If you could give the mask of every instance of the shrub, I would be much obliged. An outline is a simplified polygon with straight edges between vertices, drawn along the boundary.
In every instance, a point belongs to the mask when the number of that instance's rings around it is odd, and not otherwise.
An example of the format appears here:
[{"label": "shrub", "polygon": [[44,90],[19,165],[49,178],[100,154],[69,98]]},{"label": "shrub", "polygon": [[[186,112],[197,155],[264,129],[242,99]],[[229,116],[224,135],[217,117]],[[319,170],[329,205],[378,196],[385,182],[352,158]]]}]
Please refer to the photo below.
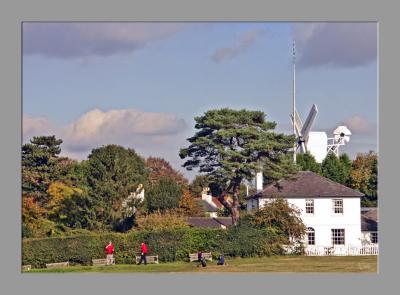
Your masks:
[{"label": "shrub", "polygon": [[162,213],[160,211],[156,211],[156,212],[145,215],[138,216],[136,220],[137,224],[137,228],[141,230],[152,230],[169,229],[176,228],[189,227],[185,217],[178,213],[173,211],[169,211]]}]

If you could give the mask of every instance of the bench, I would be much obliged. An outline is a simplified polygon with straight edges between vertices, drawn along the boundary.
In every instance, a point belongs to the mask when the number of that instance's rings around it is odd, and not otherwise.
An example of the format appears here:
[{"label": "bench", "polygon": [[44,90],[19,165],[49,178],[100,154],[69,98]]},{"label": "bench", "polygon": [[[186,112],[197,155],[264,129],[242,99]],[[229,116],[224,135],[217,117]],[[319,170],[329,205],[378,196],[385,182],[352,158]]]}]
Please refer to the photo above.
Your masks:
[{"label": "bench", "polygon": [[[158,256],[159,255],[154,255],[156,256],[146,256],[147,263],[153,263],[157,264],[159,263]],[[141,256],[136,256],[136,264],[138,264],[140,260]]]},{"label": "bench", "polygon": [[[189,256],[190,262],[197,261],[198,261],[198,253],[189,253]],[[212,261],[212,257],[211,252],[207,253],[202,253],[203,256],[205,260],[207,260]]]},{"label": "bench", "polygon": [[[92,265],[95,266],[103,266],[107,265],[107,259],[92,259]],[[115,258],[112,259],[112,264],[115,264]]]},{"label": "bench", "polygon": [[23,265],[22,268],[23,271],[30,271],[31,269],[31,265]]},{"label": "bench", "polygon": [[69,262],[67,260],[67,262],[51,263],[46,264],[46,268],[60,268],[67,267],[69,266]]}]

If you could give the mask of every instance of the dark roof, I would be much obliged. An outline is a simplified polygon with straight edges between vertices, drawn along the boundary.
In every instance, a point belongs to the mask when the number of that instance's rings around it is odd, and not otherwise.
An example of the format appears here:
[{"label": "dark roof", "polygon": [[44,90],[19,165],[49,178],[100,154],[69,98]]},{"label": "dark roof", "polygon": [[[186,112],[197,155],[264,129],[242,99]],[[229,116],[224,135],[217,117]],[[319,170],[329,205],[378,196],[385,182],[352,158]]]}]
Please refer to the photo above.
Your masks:
[{"label": "dark roof", "polygon": [[208,228],[222,228],[222,226],[226,226],[232,225],[232,220],[230,217],[226,218],[222,217],[215,218],[201,217],[190,217],[186,220],[190,226]]},{"label": "dark roof", "polygon": [[363,210],[361,213],[361,230],[364,231],[377,231],[378,229],[378,212],[377,208],[373,207],[375,208],[370,208],[367,210]]},{"label": "dark roof", "polygon": [[218,208],[222,208],[223,206],[223,204],[219,201],[217,197],[212,197],[212,201],[217,207]]},{"label": "dark roof", "polygon": [[259,192],[254,195],[247,197],[247,199],[265,197],[281,197],[285,198],[296,197],[360,197],[364,195],[357,191],[310,171],[300,171],[295,175],[293,179],[284,179],[269,185]]},{"label": "dark roof", "polygon": [[202,200],[203,207],[206,213],[207,212],[216,212],[219,210],[215,207],[214,207],[206,201],[204,200]]}]

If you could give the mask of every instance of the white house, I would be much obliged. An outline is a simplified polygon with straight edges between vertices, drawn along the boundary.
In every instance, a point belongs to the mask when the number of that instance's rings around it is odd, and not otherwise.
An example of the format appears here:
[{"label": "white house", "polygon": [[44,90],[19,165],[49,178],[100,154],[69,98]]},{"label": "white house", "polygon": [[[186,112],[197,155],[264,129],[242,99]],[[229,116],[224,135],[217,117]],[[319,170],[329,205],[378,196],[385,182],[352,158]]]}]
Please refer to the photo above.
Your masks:
[{"label": "white house", "polygon": [[[359,255],[359,250],[362,244],[361,223],[360,199],[364,194],[310,171],[301,171],[296,175],[294,179],[282,180],[274,184],[269,185],[260,190],[255,194],[248,197],[247,210],[250,211],[263,207],[265,203],[272,198],[283,198],[287,200],[289,204],[296,206],[301,212],[301,217],[307,228],[307,236],[305,237],[306,251],[310,255],[347,255],[350,250],[355,251],[354,255]],[[255,185],[260,188],[260,183]],[[332,251],[336,253],[329,253]]]},{"label": "white house", "polygon": [[212,196],[210,193],[209,195],[210,189],[207,187],[203,189],[201,198],[202,198],[203,207],[205,212],[208,217],[212,217],[214,218],[218,217],[218,211],[223,208],[223,205],[219,202],[217,198]]},{"label": "white house", "polygon": [[378,212],[377,208],[373,207],[374,208],[369,208],[365,207],[367,208],[361,208],[361,228],[362,236],[361,241],[363,245],[374,244],[378,244]]}]

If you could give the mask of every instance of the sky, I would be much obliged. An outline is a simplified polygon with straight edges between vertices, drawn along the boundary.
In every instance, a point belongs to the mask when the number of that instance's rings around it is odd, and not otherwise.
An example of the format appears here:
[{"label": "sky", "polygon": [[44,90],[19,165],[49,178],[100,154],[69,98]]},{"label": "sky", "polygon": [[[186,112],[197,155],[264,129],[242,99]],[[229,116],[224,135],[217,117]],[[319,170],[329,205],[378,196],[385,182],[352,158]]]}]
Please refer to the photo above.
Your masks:
[{"label": "sky", "polygon": [[202,115],[206,110],[224,107],[265,111],[266,119],[277,123],[276,131],[291,134],[290,115],[292,108],[292,42],[296,42],[296,108],[304,122],[313,102],[318,106],[318,112],[312,131],[326,131],[329,138],[337,125],[346,125],[352,132],[350,143],[340,149],[354,159],[358,152],[377,151],[378,91],[377,23],[368,23],[218,22],[209,23],[183,22],[176,23],[78,22],[66,23],[24,22],[23,27],[22,79],[23,123],[23,143],[38,135],[55,135],[63,140],[62,155],[81,160],[86,159],[93,148],[112,143],[132,148],[143,157],[154,156],[164,158],[191,180],[196,172],[185,171],[178,155],[179,149],[188,146],[187,138],[195,134],[194,117]]}]

